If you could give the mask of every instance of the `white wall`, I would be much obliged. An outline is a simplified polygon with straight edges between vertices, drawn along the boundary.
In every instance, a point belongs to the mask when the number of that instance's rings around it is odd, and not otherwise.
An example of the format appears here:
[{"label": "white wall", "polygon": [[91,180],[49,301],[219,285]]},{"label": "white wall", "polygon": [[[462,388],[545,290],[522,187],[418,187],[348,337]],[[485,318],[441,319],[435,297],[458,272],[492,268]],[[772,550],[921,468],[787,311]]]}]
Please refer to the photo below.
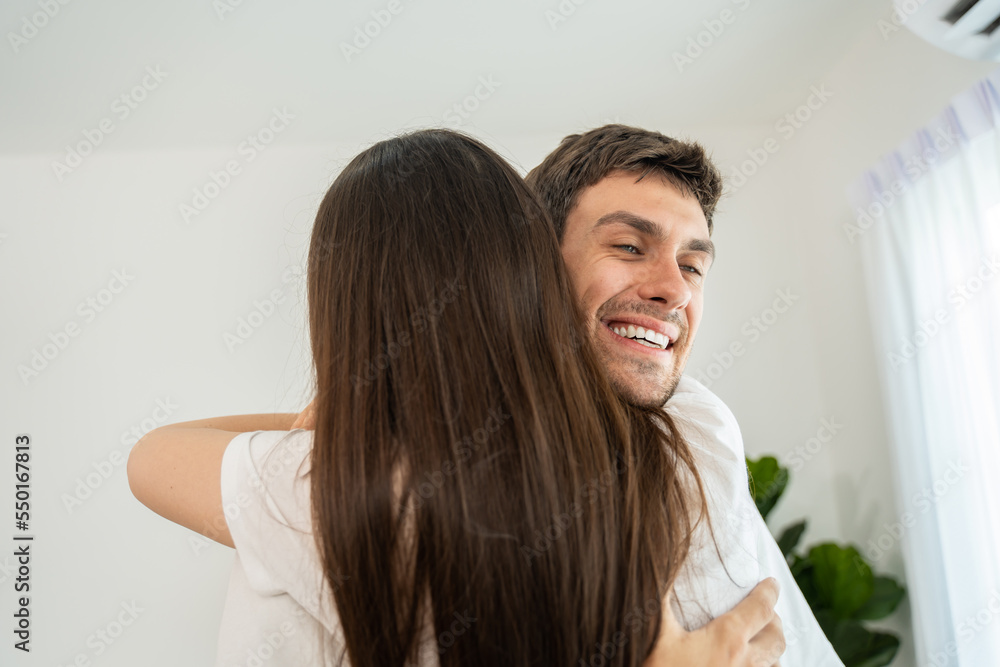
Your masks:
[{"label": "white wall", "polygon": [[[191,532],[150,515],[129,493],[123,465],[105,463],[130,448],[124,432],[153,425],[157,400],[177,404],[169,422],[220,414],[293,410],[305,404],[308,355],[302,284],[281,281],[287,267],[300,267],[317,203],[340,166],[361,144],[311,145],[292,128],[244,170],[188,225],[177,210],[237,149],[124,152],[102,148],[60,184],[52,177],[51,154],[0,158],[0,175],[7,213],[0,229],[0,293],[8,318],[1,334],[7,361],[0,383],[6,434],[29,431],[35,440],[36,573],[36,664],[69,664],[79,653],[97,659],[87,637],[115,619],[120,603],[135,600],[146,610],[96,665],[162,664],[204,664],[212,656],[232,552],[220,546],[191,544]],[[787,139],[768,123],[674,127],[665,116],[660,131],[700,140],[712,150],[727,175],[770,136],[781,146],[750,180],[724,201],[715,223],[719,257],[709,281],[706,315],[689,371],[708,374],[720,354],[739,341],[746,349],[711,385],[737,414],[750,456],[773,453],[783,460],[817,434],[824,418],[843,424],[832,440],[803,462],[770,522],[775,530],[803,516],[811,521],[806,543],[829,539],[865,545],[898,516],[858,251],[841,229],[852,218],[843,189],[872,162],[941,110],[949,98],[986,73],[992,65],[959,61],[900,31],[884,41],[874,25],[864,25],[835,66],[814,79],[834,94],[804,126]],[[574,127],[541,135],[478,131],[526,171]],[[230,352],[223,337],[275,288],[284,300],[245,343]],[[24,383],[15,371],[71,321],[81,327],[42,371]],[[135,276],[91,322],[77,305],[101,293],[117,269]],[[790,290],[797,300],[753,341],[744,331],[770,307],[778,290]],[[70,511],[63,499],[99,468],[90,497]],[[655,114],[640,101],[620,100],[623,122]],[[905,611],[889,626],[904,634],[904,651],[897,665],[913,665]],[[876,563],[876,569],[903,577],[903,564],[896,548]],[[149,648],[163,644],[166,627],[172,639],[169,650],[151,658]],[[809,86],[780,93],[805,102]],[[0,585],[10,586],[10,575],[0,568]],[[180,590],[199,591],[197,599],[178,596]]]},{"label": "white wall", "polygon": [[[276,147],[250,166],[190,225],[183,224],[177,208],[229,152],[97,154],[61,185],[54,184],[47,157],[0,160],[0,179],[9,189],[0,270],[5,319],[2,344],[8,362],[0,379],[5,434],[28,432],[34,438],[32,531],[37,537],[32,565],[33,652],[25,661],[4,642],[0,663],[7,665],[69,665],[80,655],[98,665],[205,665],[211,662],[234,552],[213,542],[191,540],[195,533],[157,517],[131,497],[123,463],[135,440],[129,431],[214,415],[297,410],[305,404],[308,355],[301,284],[281,282],[284,268],[300,265],[318,198],[328,185],[334,148],[308,151]],[[276,288],[282,303],[244,343],[230,351],[222,337]],[[80,328],[37,375],[22,381],[15,370],[72,322]],[[143,611],[110,648],[94,633],[116,623],[122,604],[134,601]],[[100,299],[116,271],[132,276],[118,293],[105,292],[103,310],[89,315],[85,299]],[[4,617],[13,612],[12,575],[0,568]],[[16,561],[6,548],[0,564],[9,569]],[[2,482],[4,498],[13,497],[7,475]]]}]

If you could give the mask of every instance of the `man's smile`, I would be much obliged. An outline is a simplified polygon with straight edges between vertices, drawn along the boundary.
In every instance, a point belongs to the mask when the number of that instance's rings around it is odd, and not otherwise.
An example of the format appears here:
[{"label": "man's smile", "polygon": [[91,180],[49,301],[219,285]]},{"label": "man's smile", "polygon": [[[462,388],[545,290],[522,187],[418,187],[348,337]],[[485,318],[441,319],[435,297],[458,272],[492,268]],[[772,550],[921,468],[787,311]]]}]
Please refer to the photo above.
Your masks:
[{"label": "man's smile", "polygon": [[627,318],[616,318],[603,321],[601,328],[605,330],[607,335],[615,344],[623,346],[627,350],[654,356],[659,361],[664,361],[673,355],[674,343],[677,337],[676,328],[661,322],[657,327],[650,326],[649,328],[634,323],[632,317]]},{"label": "man's smile", "polygon": [[601,319],[602,323],[618,336],[648,348],[663,351],[670,349],[678,338],[679,332],[676,326],[653,318],[631,315],[620,315]]}]

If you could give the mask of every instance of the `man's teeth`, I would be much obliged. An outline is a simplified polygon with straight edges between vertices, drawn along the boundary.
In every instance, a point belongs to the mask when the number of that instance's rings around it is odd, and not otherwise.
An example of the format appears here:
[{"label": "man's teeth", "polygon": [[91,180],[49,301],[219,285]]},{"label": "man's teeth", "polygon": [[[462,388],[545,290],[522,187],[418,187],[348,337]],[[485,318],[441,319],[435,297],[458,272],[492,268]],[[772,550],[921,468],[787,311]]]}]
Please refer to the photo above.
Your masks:
[{"label": "man's teeth", "polygon": [[669,338],[666,336],[657,332],[632,325],[623,326],[613,327],[613,331],[620,336],[632,339],[645,345],[659,349],[665,349],[669,343]]}]

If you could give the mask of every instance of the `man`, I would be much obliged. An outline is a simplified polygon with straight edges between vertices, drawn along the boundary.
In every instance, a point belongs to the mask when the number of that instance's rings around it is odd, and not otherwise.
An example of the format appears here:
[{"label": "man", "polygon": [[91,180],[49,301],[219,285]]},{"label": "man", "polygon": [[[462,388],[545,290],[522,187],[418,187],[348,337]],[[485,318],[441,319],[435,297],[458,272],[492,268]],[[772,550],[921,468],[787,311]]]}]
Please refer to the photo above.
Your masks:
[{"label": "man", "polygon": [[820,628],[749,495],[742,439],[734,417],[723,402],[697,381],[682,375],[703,314],[705,281],[716,254],[711,238],[714,211],[722,192],[722,177],[699,145],[675,140],[658,133],[615,124],[567,137],[525,179],[548,207],[591,339],[603,359],[616,390],[630,402],[646,406],[663,406],[674,418],[693,452],[708,500],[713,532],[698,535],[676,588],[673,607],[687,629],[699,627],[733,607],[761,579],[774,576],[782,586],[775,612],[783,621],[788,646],[781,663],[788,667],[821,667],[842,665]]}]

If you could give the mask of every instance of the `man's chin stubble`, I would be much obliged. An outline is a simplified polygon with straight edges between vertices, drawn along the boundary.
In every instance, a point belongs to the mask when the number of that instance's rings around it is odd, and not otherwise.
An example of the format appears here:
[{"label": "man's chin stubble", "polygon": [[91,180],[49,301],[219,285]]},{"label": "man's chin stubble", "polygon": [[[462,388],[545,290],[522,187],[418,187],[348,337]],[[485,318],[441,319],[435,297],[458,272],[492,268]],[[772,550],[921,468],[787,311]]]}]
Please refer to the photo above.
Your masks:
[{"label": "man's chin stubble", "polygon": [[[630,404],[641,407],[662,408],[673,394],[681,376],[666,379],[666,384],[658,384],[654,382],[638,382],[650,388],[644,390],[636,385],[635,378],[641,377],[646,373],[655,373],[660,370],[655,362],[646,361],[639,363],[634,359],[627,363],[622,359],[616,358],[610,348],[599,342],[596,347],[607,371],[610,383],[617,394]],[[621,365],[630,366],[636,364],[629,372],[622,371]],[[617,365],[617,370],[611,370]]]},{"label": "man's chin stubble", "polygon": [[644,391],[638,388],[632,383],[622,381],[613,374],[610,378],[613,389],[628,403],[641,407],[656,408],[663,407],[672,395],[678,383],[677,381],[671,381],[668,387],[658,387]]}]

